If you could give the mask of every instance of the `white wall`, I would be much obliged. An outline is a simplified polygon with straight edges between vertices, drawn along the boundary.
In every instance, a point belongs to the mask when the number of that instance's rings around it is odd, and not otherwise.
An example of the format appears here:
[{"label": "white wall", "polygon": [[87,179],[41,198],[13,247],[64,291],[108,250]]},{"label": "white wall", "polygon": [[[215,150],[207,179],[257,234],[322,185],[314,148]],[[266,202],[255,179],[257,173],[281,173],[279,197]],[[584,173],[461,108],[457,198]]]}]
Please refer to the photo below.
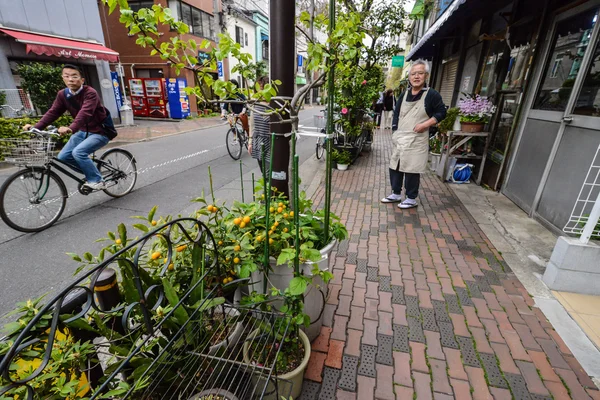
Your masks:
[{"label": "white wall", "polygon": [[[252,57],[253,62],[257,61],[256,52],[256,25],[243,17],[232,15],[226,15],[226,29],[230,36],[235,40],[236,36],[236,25],[242,28],[246,36],[247,33],[248,39],[247,46],[244,41],[244,44],[241,49],[244,53],[249,53]],[[230,56],[229,59],[229,74],[230,78],[235,78],[241,84],[240,76],[239,72],[232,72],[234,67],[239,64],[238,60]]]}]

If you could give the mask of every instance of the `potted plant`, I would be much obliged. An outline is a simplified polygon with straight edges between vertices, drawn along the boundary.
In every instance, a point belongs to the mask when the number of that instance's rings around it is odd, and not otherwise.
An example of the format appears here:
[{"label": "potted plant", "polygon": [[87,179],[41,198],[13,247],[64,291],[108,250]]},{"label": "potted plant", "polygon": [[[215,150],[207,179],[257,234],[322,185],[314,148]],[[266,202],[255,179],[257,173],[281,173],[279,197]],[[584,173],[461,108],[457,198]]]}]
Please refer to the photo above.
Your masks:
[{"label": "potted plant", "polygon": [[351,163],[352,159],[350,153],[346,150],[335,150],[332,154],[332,159],[337,165],[337,169],[340,170],[347,170],[350,163]]},{"label": "potted plant", "polygon": [[482,131],[486,123],[488,123],[491,117],[495,111],[495,107],[489,99],[477,95],[475,96],[471,96],[459,101],[458,106],[460,115],[461,129],[464,132],[474,133]]}]

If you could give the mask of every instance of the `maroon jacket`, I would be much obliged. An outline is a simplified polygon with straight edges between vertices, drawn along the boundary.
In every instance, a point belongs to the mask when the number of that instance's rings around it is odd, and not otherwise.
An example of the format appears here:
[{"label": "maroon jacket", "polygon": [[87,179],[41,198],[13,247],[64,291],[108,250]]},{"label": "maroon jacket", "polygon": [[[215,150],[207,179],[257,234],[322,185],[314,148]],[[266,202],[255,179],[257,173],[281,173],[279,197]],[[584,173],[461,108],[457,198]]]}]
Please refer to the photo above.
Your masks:
[{"label": "maroon jacket", "polygon": [[[70,99],[72,100],[67,100],[64,89],[58,92],[57,96],[51,107],[37,124],[35,124],[35,128],[39,129],[43,129],[61,116],[67,111],[75,118],[69,127],[73,132],[86,131],[103,134],[101,125],[106,117],[106,113],[97,92],[91,86],[84,86],[82,91]],[[77,102],[80,106],[79,110],[72,106],[72,102]]]}]

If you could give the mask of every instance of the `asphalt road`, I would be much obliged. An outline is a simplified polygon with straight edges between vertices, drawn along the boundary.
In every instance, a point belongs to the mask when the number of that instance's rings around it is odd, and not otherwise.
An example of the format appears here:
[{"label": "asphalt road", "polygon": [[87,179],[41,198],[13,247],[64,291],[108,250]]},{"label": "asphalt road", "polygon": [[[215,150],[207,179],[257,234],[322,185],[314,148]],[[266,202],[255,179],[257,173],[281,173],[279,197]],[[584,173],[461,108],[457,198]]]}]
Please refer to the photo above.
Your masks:
[{"label": "asphalt road", "polygon": [[[139,174],[134,191],[121,199],[112,199],[102,192],[86,196],[76,194],[68,199],[65,212],[56,224],[43,232],[32,234],[23,234],[13,230],[0,221],[0,316],[13,309],[16,303],[48,293],[64,287],[73,280],[73,272],[79,265],[67,256],[67,251],[82,254],[87,251],[95,254],[104,246],[94,240],[106,236],[106,231],[115,231],[118,224],[123,222],[130,227],[135,221],[131,217],[137,215],[146,215],[153,206],[158,205],[157,215],[188,215],[194,208],[190,200],[201,195],[203,189],[208,196],[209,190],[208,166],[213,173],[213,185],[219,199],[241,198],[239,162],[233,161],[228,154],[225,145],[226,126],[222,126],[123,146],[136,157]],[[245,151],[242,157],[246,200],[251,194],[251,173],[261,175],[256,162]],[[298,141],[297,149],[301,164],[313,157],[316,138],[306,137]],[[312,126],[313,115],[318,113],[318,107],[300,112],[300,124]],[[0,184],[17,169],[11,168],[0,170]],[[66,178],[67,190],[71,193],[77,190],[75,182]]]}]

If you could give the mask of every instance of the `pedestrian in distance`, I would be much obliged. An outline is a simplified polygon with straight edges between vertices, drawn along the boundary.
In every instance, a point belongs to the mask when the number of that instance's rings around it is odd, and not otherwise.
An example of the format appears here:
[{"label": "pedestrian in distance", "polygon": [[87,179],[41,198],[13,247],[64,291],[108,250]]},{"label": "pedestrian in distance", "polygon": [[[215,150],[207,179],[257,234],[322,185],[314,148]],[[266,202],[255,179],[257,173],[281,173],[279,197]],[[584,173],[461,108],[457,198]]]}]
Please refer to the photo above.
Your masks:
[{"label": "pedestrian in distance", "polygon": [[384,129],[392,129],[392,117],[394,109],[394,105],[395,101],[393,91],[392,89],[388,89],[385,93],[383,99],[383,125]]},{"label": "pedestrian in distance", "polygon": [[[108,110],[104,107],[96,90],[85,84],[82,72],[76,65],[67,64],[62,67],[62,78],[66,88],[58,92],[57,96],[51,107],[33,127],[42,130],[55,121],[67,111],[75,118],[69,127],[58,127],[58,133],[62,135],[74,133],[58,155],[57,158],[85,175],[86,181],[84,186],[94,190],[101,190],[107,188],[104,181],[94,162],[88,156],[100,149],[116,136],[116,131]],[[27,123],[22,129],[29,130],[33,126]]]},{"label": "pedestrian in distance", "polygon": [[[428,159],[429,145],[429,128],[435,125],[446,117],[446,109],[441,96],[436,90],[426,87],[430,71],[428,61],[418,60],[412,64],[409,74],[410,87],[400,95],[394,109],[392,125],[392,132],[393,152],[390,160],[389,169],[392,194],[382,199],[382,203],[401,203],[397,206],[402,209],[417,207],[417,200],[420,182],[420,174],[426,172]],[[402,201],[402,189],[404,185],[407,197]]]},{"label": "pedestrian in distance", "polygon": [[[270,115],[265,115],[268,110],[268,105],[264,102],[256,102],[253,107],[253,111],[250,120],[250,131],[249,136],[248,151],[252,158],[257,160],[261,171],[264,175],[262,159],[262,149],[264,149],[265,161],[266,168],[270,168],[268,164],[270,159],[271,146],[270,123]],[[260,90],[263,90],[265,85],[269,82],[268,77],[264,76],[257,79]]]}]

